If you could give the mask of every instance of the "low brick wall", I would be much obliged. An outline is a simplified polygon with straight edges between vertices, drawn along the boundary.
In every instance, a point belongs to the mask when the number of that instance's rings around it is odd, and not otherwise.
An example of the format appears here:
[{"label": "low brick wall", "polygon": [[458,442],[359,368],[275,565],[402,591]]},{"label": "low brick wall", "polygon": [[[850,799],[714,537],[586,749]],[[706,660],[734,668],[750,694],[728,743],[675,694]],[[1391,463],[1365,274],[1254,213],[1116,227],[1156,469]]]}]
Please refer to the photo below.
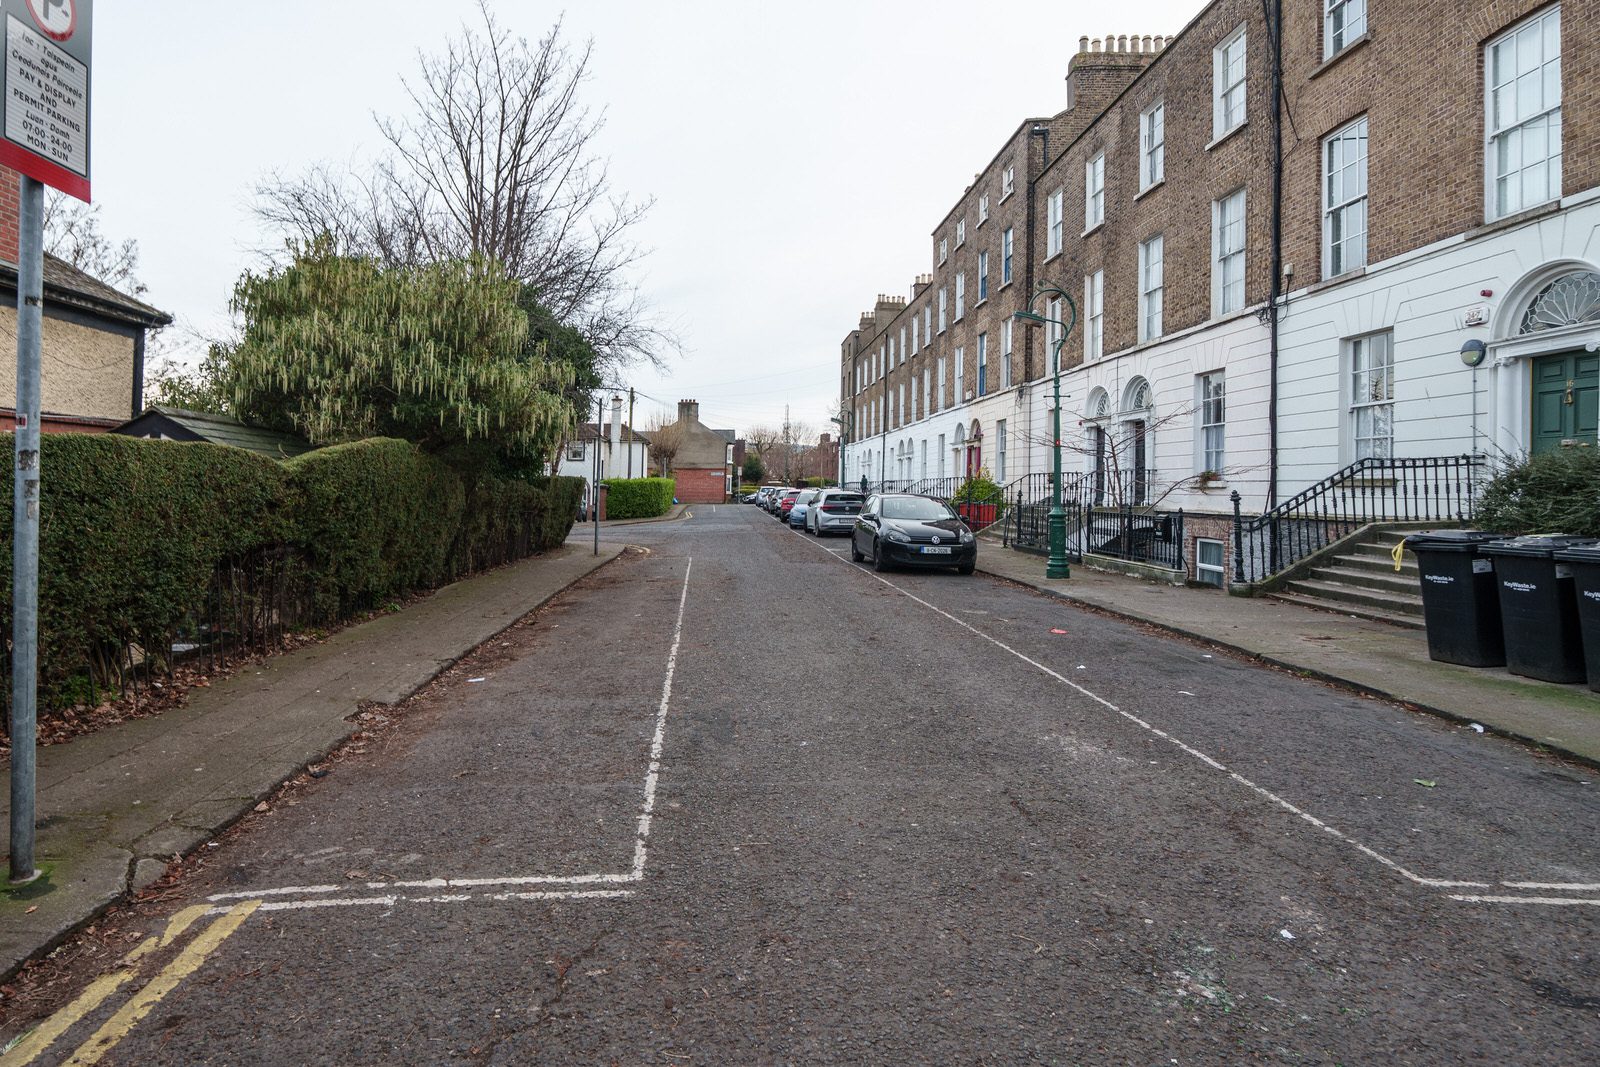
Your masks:
[{"label": "low brick wall", "polygon": [[725,498],[725,468],[718,467],[713,469],[675,469],[672,474],[676,484],[676,497],[679,502],[687,504],[698,503],[721,503]]}]

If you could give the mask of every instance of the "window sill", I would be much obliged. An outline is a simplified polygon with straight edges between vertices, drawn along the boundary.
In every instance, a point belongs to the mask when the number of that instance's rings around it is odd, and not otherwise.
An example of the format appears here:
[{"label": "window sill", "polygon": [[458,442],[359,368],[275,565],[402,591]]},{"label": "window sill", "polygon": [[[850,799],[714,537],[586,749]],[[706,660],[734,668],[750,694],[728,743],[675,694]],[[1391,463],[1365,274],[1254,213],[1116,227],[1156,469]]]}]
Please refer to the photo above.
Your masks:
[{"label": "window sill", "polygon": [[1371,34],[1369,30],[1348,43],[1339,51],[1324,59],[1322,63],[1307,75],[1307,80],[1311,80],[1316,78],[1362,46],[1366,45],[1371,39]]},{"label": "window sill", "polygon": [[988,302],[988,298],[986,297],[977,301],[973,306],[974,311],[985,306]]},{"label": "window sill", "polygon": [[1230,129],[1219,134],[1209,143],[1203,147],[1205,151],[1210,151],[1228,140],[1248,126],[1248,119],[1242,121]]},{"label": "window sill", "polygon": [[1561,208],[1560,199],[1554,199],[1545,203],[1489,222],[1463,234],[1463,240],[1467,242],[1513,228],[1525,223],[1556,214]]},{"label": "window sill", "polygon": [[1003,204],[1016,194],[1013,188],[1012,190],[1004,192],[998,203]]},{"label": "window sill", "polygon": [[1100,230],[1105,226],[1104,218],[1082,232],[1081,237],[1086,238]]},{"label": "window sill", "polygon": [[1165,181],[1164,177],[1156,181],[1140,190],[1133,199],[1137,202],[1148,194],[1164,186]]},{"label": "window sill", "polygon": [[1358,280],[1366,275],[1367,268],[1364,266],[1348,270],[1338,275],[1325,279],[1306,287],[1303,295],[1312,295],[1348,282]]},{"label": "window sill", "polygon": [[1062,251],[1056,251],[1058,252],[1047,254],[1042,263],[1044,264],[1048,264],[1062,255]]}]

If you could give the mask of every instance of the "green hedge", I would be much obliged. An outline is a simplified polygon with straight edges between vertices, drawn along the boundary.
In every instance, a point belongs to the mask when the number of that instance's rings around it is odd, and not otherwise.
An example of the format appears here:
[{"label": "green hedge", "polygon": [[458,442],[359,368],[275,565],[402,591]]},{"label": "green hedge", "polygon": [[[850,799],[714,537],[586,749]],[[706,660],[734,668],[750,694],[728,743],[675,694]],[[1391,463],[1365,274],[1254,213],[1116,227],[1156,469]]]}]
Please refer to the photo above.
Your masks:
[{"label": "green hedge", "polygon": [[[229,598],[262,597],[261,588],[273,586],[275,601],[239,609],[277,625],[330,622],[466,573],[560,545],[573,525],[582,479],[468,477],[400,440],[376,439],[321,449],[282,464],[238,448],[101,435],[63,435],[43,437],[40,597],[41,709],[91,699],[95,687],[114,678],[130,644],[149,650],[153,667],[178,634],[197,634],[214,613],[219,573],[226,572]],[[11,508],[0,516],[0,624],[9,636],[12,569]],[[247,640],[237,614],[224,621],[226,641]],[[0,433],[0,454],[12,454],[12,436]],[[10,702],[7,684],[0,705]]]},{"label": "green hedge", "polygon": [[452,554],[466,511],[465,489],[461,477],[438,460],[423,454],[406,441],[379,438],[332,446],[301,455],[285,464],[293,502],[293,543],[303,553],[315,612],[324,621],[367,609],[410,590],[437,586],[450,575]]},{"label": "green hedge", "polygon": [[669,478],[637,478],[633,479],[610,479],[605,483],[609,486],[606,507],[606,518],[612,520],[656,517],[667,513],[672,506],[675,490],[675,482]]}]

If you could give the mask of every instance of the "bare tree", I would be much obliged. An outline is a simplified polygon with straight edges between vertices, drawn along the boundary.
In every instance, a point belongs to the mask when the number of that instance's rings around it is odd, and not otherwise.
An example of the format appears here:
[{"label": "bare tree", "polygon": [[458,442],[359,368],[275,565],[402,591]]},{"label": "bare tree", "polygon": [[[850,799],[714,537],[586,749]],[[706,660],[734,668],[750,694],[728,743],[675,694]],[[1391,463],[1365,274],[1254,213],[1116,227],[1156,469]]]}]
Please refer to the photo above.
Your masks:
[{"label": "bare tree", "polygon": [[651,204],[614,191],[606,163],[593,146],[605,118],[582,103],[579,92],[588,75],[592,43],[568,47],[559,22],[536,43],[509,34],[490,11],[488,0],[478,0],[479,27],[466,27],[437,54],[419,54],[417,74],[404,82],[413,106],[409,116],[377,120],[389,152],[368,175],[357,177],[319,166],[300,178],[272,177],[257,188],[259,217],[285,236],[303,241],[326,231],[344,251],[402,265],[472,255],[490,257],[533,290],[558,321],[576,328],[613,368],[641,359],[657,362],[677,344],[642,300],[630,274],[643,254],[631,236]]},{"label": "bare tree", "polygon": [[673,461],[682,444],[684,435],[682,427],[677,422],[667,423],[662,415],[653,416],[644,432],[649,442],[647,451],[650,458],[657,466],[658,475],[665,477],[671,473]]},{"label": "bare tree", "polygon": [[119,245],[108,239],[100,230],[100,204],[92,205],[52,190],[45,197],[43,220],[45,250],[94,278],[129,295],[141,297],[148,289],[136,276],[139,254],[137,241],[125,238]]}]

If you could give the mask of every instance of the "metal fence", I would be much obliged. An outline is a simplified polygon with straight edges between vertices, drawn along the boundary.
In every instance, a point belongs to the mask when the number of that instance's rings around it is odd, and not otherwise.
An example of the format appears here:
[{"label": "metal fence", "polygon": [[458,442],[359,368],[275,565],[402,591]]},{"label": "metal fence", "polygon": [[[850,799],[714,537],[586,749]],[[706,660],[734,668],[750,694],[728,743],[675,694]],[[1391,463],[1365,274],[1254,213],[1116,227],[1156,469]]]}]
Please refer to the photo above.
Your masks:
[{"label": "metal fence", "polygon": [[1333,474],[1258,517],[1244,519],[1237,490],[1230,496],[1234,507],[1234,582],[1255,583],[1276,575],[1369,524],[1380,522],[1470,522],[1487,475],[1487,464],[1483,456],[1465,455],[1444,457],[1363,459]]},{"label": "metal fence", "polygon": [[[1132,504],[1133,490],[1149,484],[1149,473],[1143,478],[1129,476],[1124,482],[1111,480],[1105,475],[1076,473],[1062,476],[1062,496],[1067,558],[1079,563],[1087,553],[1181,570],[1185,569],[1183,523],[1183,511],[1161,511]],[[1008,503],[1001,539],[1007,547],[1036,551],[1049,550],[1049,515],[1053,505],[1053,479],[1051,475],[1028,475],[1007,486]],[[1114,495],[1126,501],[1114,507],[1106,502]]]}]

